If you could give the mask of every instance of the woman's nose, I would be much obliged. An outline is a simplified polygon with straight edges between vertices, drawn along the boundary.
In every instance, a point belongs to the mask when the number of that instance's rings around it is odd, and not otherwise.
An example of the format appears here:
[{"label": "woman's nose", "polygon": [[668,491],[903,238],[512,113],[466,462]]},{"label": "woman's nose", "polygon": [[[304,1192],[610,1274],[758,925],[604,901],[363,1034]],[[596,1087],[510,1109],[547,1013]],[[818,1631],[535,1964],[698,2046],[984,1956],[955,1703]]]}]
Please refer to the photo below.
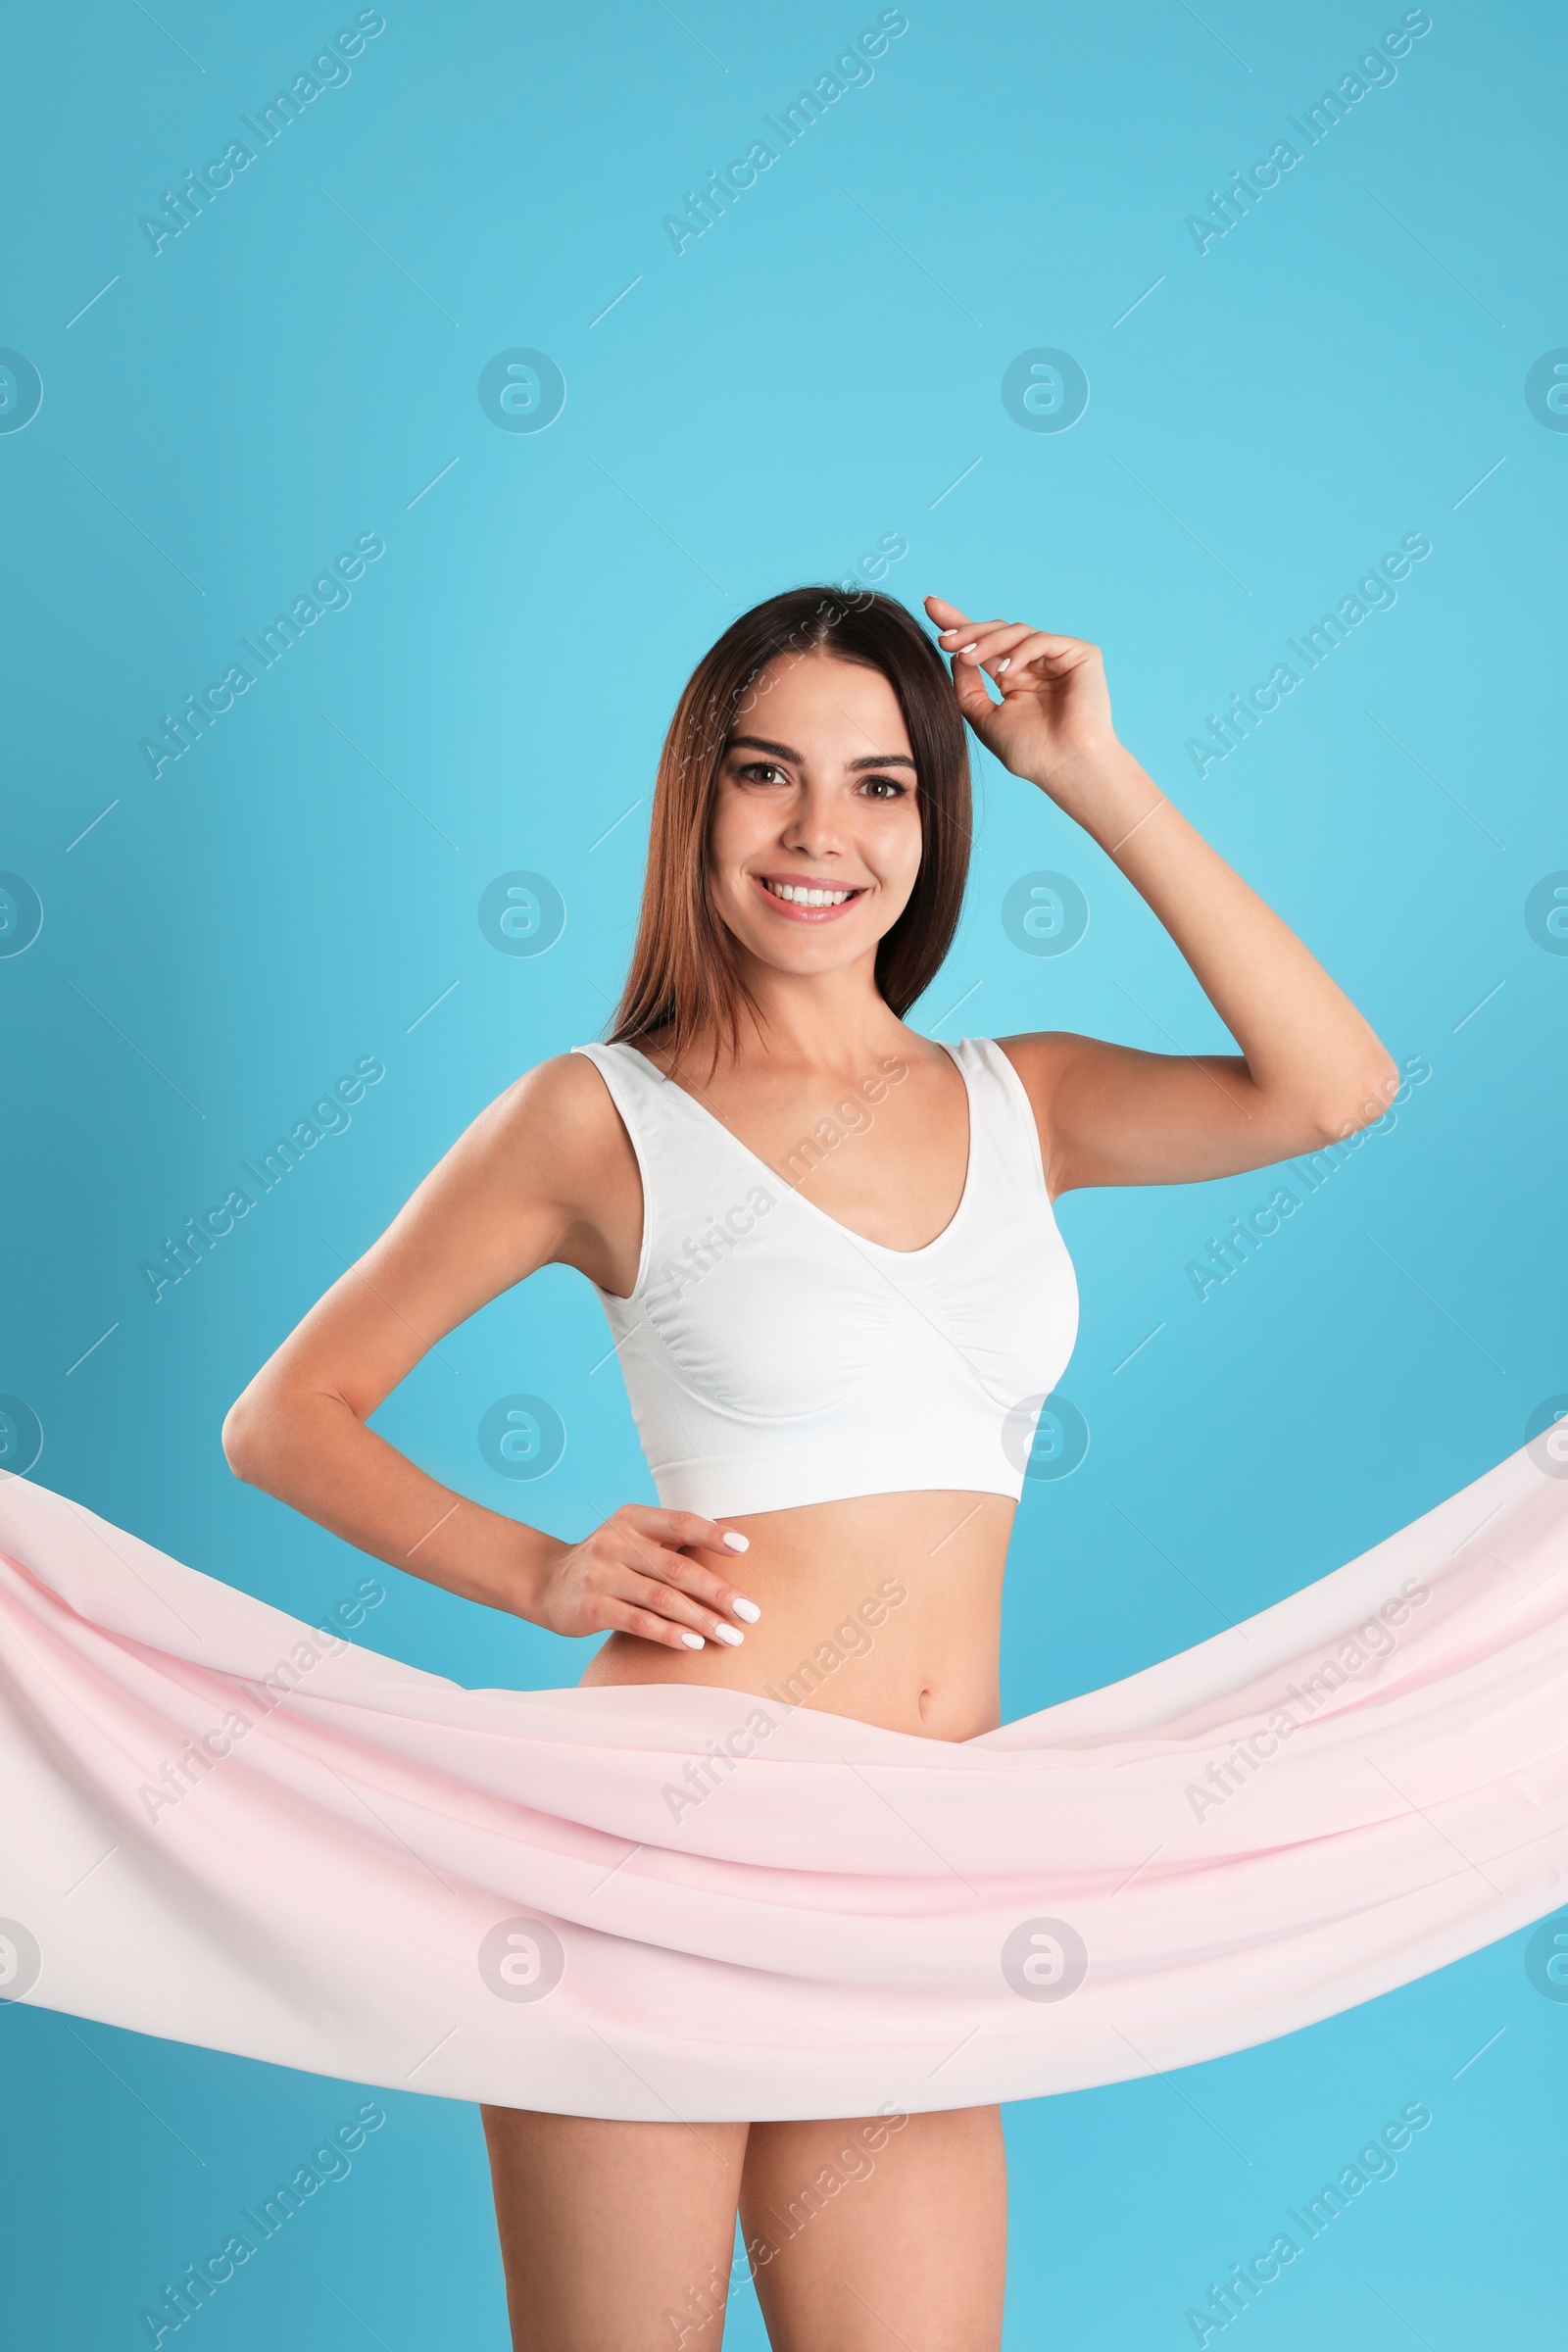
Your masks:
[{"label": "woman's nose", "polygon": [[787,820],[781,836],[783,846],[814,858],[841,854],[842,846],[836,817],[826,797],[808,791],[802,793]]}]

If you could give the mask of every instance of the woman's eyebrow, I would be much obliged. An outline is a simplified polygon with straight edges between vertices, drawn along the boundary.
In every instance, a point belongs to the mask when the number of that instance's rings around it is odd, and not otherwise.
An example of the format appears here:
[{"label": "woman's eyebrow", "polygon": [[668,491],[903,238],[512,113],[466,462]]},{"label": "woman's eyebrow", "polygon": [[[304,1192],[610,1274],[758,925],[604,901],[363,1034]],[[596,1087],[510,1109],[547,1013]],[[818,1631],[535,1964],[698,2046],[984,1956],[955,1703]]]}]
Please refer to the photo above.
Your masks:
[{"label": "woman's eyebrow", "polygon": [[[803,756],[791,748],[771,740],[743,735],[731,738],[726,750],[745,748],[757,749],[801,765]],[[853,772],[899,763],[914,770],[916,764],[910,756],[887,754],[858,759],[847,763]]]},{"label": "woman's eyebrow", "polygon": [[725,749],[751,748],[760,750],[790,760],[799,764],[803,755],[777,742],[746,735],[731,737]]}]

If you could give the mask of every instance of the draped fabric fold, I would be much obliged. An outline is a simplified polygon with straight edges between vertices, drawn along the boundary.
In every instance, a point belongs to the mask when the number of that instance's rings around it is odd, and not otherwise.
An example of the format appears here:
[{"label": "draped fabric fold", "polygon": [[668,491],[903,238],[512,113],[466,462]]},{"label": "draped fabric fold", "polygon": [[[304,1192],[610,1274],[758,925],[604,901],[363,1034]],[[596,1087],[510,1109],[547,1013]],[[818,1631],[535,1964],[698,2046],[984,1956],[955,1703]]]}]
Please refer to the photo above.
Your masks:
[{"label": "draped fabric fold", "polygon": [[1479,1949],[1568,1900],[1568,1488],[1524,1449],[1357,1559],[1222,1634],[1137,1675],[955,1744],[722,1688],[471,1690],[323,1634],[187,1566],[27,1479],[0,1480],[0,1997],[384,2087],[588,2116],[690,2122],[921,2112],[1082,2087],[1209,2059],[1312,2023]]}]

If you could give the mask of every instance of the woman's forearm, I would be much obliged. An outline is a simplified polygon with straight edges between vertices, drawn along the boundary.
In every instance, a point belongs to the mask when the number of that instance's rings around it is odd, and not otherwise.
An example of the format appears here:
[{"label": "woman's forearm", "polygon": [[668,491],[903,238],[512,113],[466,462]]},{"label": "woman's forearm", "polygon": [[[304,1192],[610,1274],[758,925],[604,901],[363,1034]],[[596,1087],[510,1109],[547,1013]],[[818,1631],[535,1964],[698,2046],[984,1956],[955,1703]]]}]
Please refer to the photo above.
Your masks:
[{"label": "woman's forearm", "polygon": [[563,1542],[464,1497],[433,1479],[359,1419],[343,1398],[313,1390],[279,1396],[247,1393],[232,1409],[222,1430],[225,1454],[236,1474],[375,1557],[467,1598],[530,1619],[543,1573],[567,1548]]},{"label": "woman's forearm", "polygon": [[1262,1094],[1307,1106],[1330,1132],[1360,1125],[1392,1097],[1397,1083],[1396,1067],[1369,1024],[1286,923],[1268,907],[1161,793],[1132,754],[1121,748],[1053,770],[1051,796],[1099,842],[1161,920],[1241,1050],[1252,1085]]}]

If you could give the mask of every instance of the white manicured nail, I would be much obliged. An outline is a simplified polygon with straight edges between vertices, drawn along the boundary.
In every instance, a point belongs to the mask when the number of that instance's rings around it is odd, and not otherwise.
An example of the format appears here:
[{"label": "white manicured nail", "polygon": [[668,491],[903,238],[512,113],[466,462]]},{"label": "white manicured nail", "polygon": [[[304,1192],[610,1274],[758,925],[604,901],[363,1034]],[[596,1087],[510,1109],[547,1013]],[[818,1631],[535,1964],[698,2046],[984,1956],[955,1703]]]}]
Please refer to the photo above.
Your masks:
[{"label": "white manicured nail", "polygon": [[1010,664],[1010,657],[999,662],[996,666],[998,674],[1006,669]]},{"label": "white manicured nail", "polygon": [[713,1629],[713,1638],[730,1645],[737,1645],[744,1642],[744,1636],[738,1629],[719,1622]]},{"label": "white manicured nail", "polygon": [[688,1647],[699,1650],[705,1647],[704,1637],[692,1631],[685,1631],[682,1635],[682,1641]]},{"label": "white manicured nail", "polygon": [[737,1531],[730,1530],[725,1532],[723,1539],[724,1544],[734,1551],[743,1552],[749,1549],[749,1538]]},{"label": "white manicured nail", "polygon": [[737,1596],[732,1605],[735,1614],[747,1623],[754,1623],[759,1620],[761,1612],[758,1604],[745,1596]]}]

